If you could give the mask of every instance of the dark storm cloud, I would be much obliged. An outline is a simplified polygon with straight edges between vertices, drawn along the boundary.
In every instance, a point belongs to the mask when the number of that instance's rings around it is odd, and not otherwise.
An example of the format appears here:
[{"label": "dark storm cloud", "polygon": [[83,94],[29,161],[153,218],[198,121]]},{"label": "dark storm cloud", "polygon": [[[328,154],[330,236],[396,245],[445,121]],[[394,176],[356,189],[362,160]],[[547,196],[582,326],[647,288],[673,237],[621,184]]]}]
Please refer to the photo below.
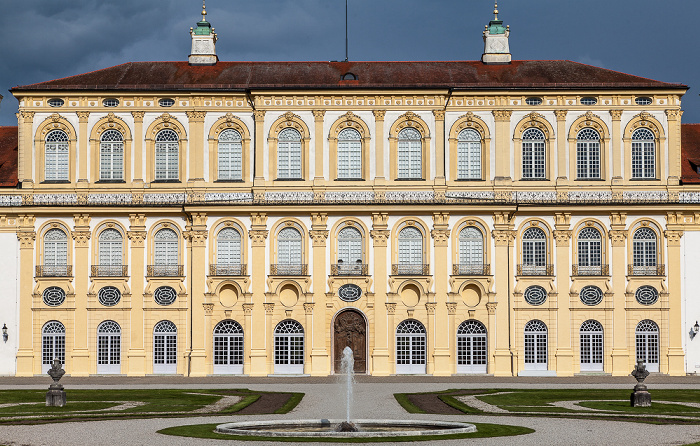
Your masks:
[{"label": "dark storm cloud", "polygon": [[[16,101],[7,90],[13,86],[34,83],[94,70],[130,61],[186,60],[190,47],[189,29],[200,19],[201,0],[3,0],[0,10],[0,92],[5,97],[0,105],[0,125],[15,125]],[[700,122],[700,100],[697,89],[700,67],[695,22],[700,15],[700,3],[683,0],[590,0],[583,2],[556,0],[500,0],[500,15],[511,28],[511,50],[515,59],[568,59],[664,81],[686,83],[692,90],[683,98],[684,122]],[[481,31],[492,15],[493,1],[487,0],[350,0],[350,58],[354,60],[478,60],[483,49]],[[345,0],[207,0],[208,17],[219,35],[217,50],[220,60],[342,60],[345,56],[344,27]]]}]

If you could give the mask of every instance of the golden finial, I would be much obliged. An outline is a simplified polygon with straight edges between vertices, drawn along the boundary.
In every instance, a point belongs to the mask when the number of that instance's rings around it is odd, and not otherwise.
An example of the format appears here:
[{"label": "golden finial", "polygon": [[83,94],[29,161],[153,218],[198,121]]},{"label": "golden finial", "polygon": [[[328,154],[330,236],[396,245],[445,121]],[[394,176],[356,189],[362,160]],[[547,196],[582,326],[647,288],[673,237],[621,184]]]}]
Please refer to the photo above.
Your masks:
[{"label": "golden finial", "polygon": [[203,0],[202,20],[205,21],[206,19],[207,12],[206,11],[205,0]]},{"label": "golden finial", "polygon": [[495,2],[494,10],[495,20],[498,20],[498,11],[497,0]]}]

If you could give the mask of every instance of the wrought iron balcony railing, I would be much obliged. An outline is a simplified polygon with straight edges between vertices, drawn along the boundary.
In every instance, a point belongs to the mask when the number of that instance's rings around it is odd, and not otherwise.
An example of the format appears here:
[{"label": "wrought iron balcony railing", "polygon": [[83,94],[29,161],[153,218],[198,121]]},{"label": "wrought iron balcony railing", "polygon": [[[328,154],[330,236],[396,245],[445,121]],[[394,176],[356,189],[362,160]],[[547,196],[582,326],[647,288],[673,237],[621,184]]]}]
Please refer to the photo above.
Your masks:
[{"label": "wrought iron balcony railing", "polygon": [[603,264],[601,265],[572,265],[572,276],[605,276],[609,275],[609,264]]},{"label": "wrought iron balcony railing", "polygon": [[68,277],[72,276],[72,265],[36,265],[36,277]]},{"label": "wrought iron balcony railing", "polygon": [[368,275],[368,265],[360,263],[341,263],[337,264],[331,264],[331,276],[364,276]]},{"label": "wrought iron balcony railing", "polygon": [[126,277],[128,274],[128,265],[91,265],[91,277]]},{"label": "wrought iron balcony railing", "polygon": [[490,265],[481,263],[464,263],[460,264],[453,264],[453,275],[476,276],[481,276],[490,275]]},{"label": "wrought iron balcony railing", "polygon": [[270,275],[293,276],[303,276],[308,275],[308,264],[270,264]]},{"label": "wrought iron balcony railing", "polygon": [[215,276],[245,276],[247,273],[247,264],[210,264],[210,275]]},{"label": "wrought iron balcony railing", "polygon": [[665,276],[665,264],[659,264],[652,266],[628,265],[628,275],[639,276]]},{"label": "wrought iron balcony railing", "polygon": [[147,265],[147,275],[150,277],[159,277],[184,276],[184,265]]},{"label": "wrought iron balcony railing", "polygon": [[429,264],[392,264],[392,275],[406,275],[425,276],[430,275]]},{"label": "wrought iron balcony railing", "polygon": [[517,275],[522,276],[554,276],[554,265],[543,265],[521,264],[517,264]]}]

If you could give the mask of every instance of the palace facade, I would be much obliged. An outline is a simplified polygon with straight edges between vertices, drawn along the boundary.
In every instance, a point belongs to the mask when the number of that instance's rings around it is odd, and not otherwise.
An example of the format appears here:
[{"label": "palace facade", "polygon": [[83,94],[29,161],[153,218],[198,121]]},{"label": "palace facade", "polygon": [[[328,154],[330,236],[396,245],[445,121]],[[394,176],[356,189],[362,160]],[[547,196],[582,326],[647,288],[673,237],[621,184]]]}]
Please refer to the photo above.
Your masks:
[{"label": "palace facade", "polygon": [[336,372],[343,347],[353,348],[357,372],[375,375],[414,374],[573,375],[583,373],[628,375],[639,357],[651,371],[680,376],[700,370],[697,330],[700,247],[700,126],[681,126],[681,98],[688,88],[567,61],[512,61],[508,48],[509,30],[495,17],[484,32],[485,52],[480,62],[220,62],[215,53],[216,34],[204,17],[191,32],[193,44],[189,62],[137,62],[10,90],[19,103],[18,126],[0,131],[5,187],[0,190],[0,307],[7,334],[0,346],[0,373],[21,376],[42,375],[57,356],[69,375],[118,374],[133,376],[164,374],[327,375]]}]

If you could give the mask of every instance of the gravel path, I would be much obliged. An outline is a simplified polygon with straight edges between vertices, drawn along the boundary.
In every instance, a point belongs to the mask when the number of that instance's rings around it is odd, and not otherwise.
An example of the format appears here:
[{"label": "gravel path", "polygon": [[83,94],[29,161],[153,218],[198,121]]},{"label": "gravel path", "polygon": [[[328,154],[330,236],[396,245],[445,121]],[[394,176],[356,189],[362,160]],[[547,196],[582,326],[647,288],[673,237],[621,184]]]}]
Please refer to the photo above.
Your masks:
[{"label": "gravel path", "polygon": [[[392,394],[399,392],[418,392],[445,389],[445,384],[430,383],[424,385],[416,384],[376,382],[356,384],[353,418],[368,418],[430,419],[520,425],[536,429],[535,433],[518,437],[431,442],[430,445],[446,445],[466,444],[501,445],[505,444],[541,446],[550,445],[608,445],[631,444],[658,445],[680,445],[700,441],[700,425],[654,425],[594,420],[576,420],[553,418],[530,418],[502,416],[475,416],[408,414],[397,404]],[[29,426],[0,426],[0,443],[15,446],[61,445],[66,446],[105,446],[124,445],[145,446],[234,445],[243,443],[232,441],[224,443],[214,440],[204,440],[166,436],[156,433],[158,429],[185,424],[218,423],[249,420],[311,418],[344,418],[344,412],[340,385],[331,383],[290,385],[271,382],[265,385],[249,385],[248,388],[272,391],[299,391],[307,394],[295,411],[285,415],[197,417],[137,420],[119,420],[53,424]],[[266,444],[283,445],[279,443],[254,442],[246,445],[261,446]],[[521,387],[510,382],[506,387]],[[201,384],[195,387],[204,388]]]}]

